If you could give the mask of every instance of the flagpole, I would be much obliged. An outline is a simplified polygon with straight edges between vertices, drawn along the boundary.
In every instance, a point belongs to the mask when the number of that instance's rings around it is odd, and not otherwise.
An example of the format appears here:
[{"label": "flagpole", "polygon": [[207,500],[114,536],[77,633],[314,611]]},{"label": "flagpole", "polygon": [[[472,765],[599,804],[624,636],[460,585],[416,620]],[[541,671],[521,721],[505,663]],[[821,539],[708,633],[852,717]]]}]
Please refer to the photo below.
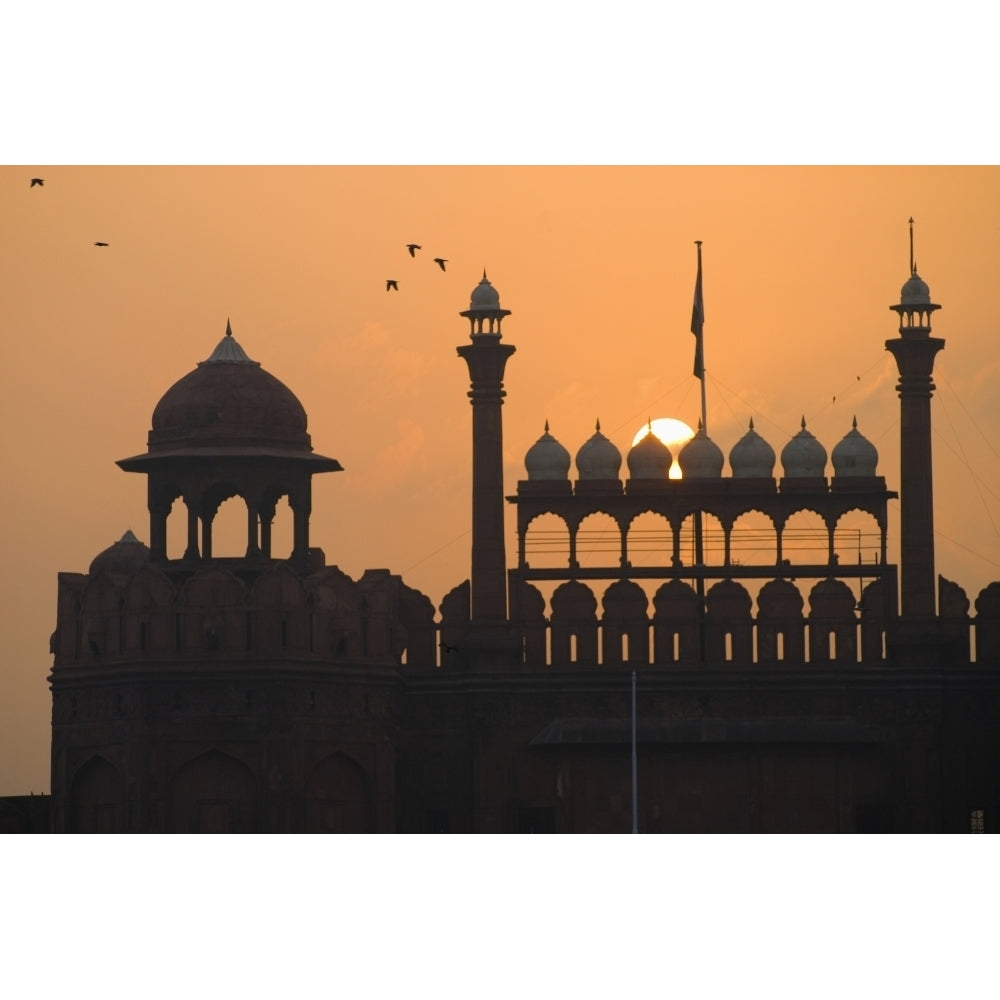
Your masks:
[{"label": "flagpole", "polygon": [[631,686],[632,746],[631,754],[632,772],[632,834],[638,834],[637,803],[637,762],[636,739],[636,672],[634,668],[631,673]]},{"label": "flagpole", "polygon": [[[702,240],[696,240],[697,252],[697,272],[691,326],[691,332],[696,336],[696,349],[694,367],[694,373],[701,383],[701,413],[700,430],[707,438],[707,411],[703,332],[705,313],[703,290],[702,259]],[[700,508],[694,515],[695,566],[699,568],[695,580],[695,587],[698,598],[699,610],[698,632],[699,660],[704,663],[706,656],[706,642],[704,613],[705,581],[701,573],[704,563],[703,518]]]},{"label": "flagpole", "polygon": [[[698,239],[695,243],[697,247],[697,270],[695,312],[697,316],[696,374],[699,378],[701,383],[701,420],[704,431],[707,437],[707,413],[706,384],[704,362],[704,350],[703,327],[705,315],[702,280],[702,241]],[[694,317],[691,326],[696,326]]]}]

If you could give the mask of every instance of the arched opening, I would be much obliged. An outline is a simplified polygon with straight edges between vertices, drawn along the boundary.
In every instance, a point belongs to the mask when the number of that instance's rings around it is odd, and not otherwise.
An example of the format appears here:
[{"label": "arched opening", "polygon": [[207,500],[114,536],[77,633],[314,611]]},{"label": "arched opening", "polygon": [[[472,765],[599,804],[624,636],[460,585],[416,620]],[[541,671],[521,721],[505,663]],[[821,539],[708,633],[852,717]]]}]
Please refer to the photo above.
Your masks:
[{"label": "arched opening", "polygon": [[270,542],[270,554],[271,558],[283,560],[291,558],[294,547],[294,514],[289,504],[287,495],[279,498],[275,506],[275,514],[271,523]]},{"label": "arched opening", "polygon": [[731,662],[733,658],[733,640],[732,633],[726,632],[724,636],[724,657],[726,662]]},{"label": "arched opening", "polygon": [[781,534],[781,556],[786,565],[829,565],[829,533],[825,523],[820,515],[813,511],[804,509],[795,512],[787,520]]},{"label": "arched opening", "polygon": [[122,777],[114,766],[103,757],[97,756],[92,758],[78,770],[72,781],[69,798],[68,833],[107,833],[124,832],[124,801]]},{"label": "arched opening", "polygon": [[775,637],[776,639],[776,656],[777,660],[781,661],[785,659],[784,632],[777,632]]},{"label": "arched opening", "polygon": [[586,516],[581,522],[576,535],[576,557],[578,565],[583,568],[610,567],[620,567],[621,559],[622,536],[616,520],[607,513],[597,512]]},{"label": "arched opening", "polygon": [[759,511],[753,510],[740,515],[734,522],[730,539],[730,563],[735,566],[775,565],[777,561],[777,532],[771,518]]},{"label": "arched opening", "polygon": [[[880,566],[882,555],[882,534],[876,518],[868,512],[854,509],[842,515],[837,521],[834,531],[834,561],[841,567],[858,567],[863,571],[866,566],[874,568]],[[862,604],[862,593],[865,581],[863,575],[854,583],[849,582],[857,597],[858,604]]]},{"label": "arched opening", "polygon": [[577,636],[574,632],[569,636],[570,648],[570,654],[569,658],[571,663],[576,663],[578,658]]},{"label": "arched opening", "polygon": [[685,566],[703,565],[710,566],[720,566],[724,564],[725,550],[725,534],[722,524],[717,517],[706,512],[699,512],[687,516],[682,523],[679,538],[678,554],[681,564]]},{"label": "arched opening", "polygon": [[524,559],[528,566],[535,569],[559,569],[568,568],[570,547],[568,526],[562,518],[552,513],[546,513],[533,518],[525,531],[524,548]]},{"label": "arched opening", "polygon": [[662,515],[647,511],[636,516],[628,526],[627,539],[627,560],[631,567],[670,566],[673,550],[673,533],[668,520]]},{"label": "arched opening", "polygon": [[246,556],[248,539],[248,515],[246,502],[241,496],[235,495],[223,501],[220,505],[211,524],[211,558],[242,558]]},{"label": "arched opening", "polygon": [[166,555],[169,560],[180,560],[186,552],[188,540],[188,508],[181,498],[177,497],[171,503],[166,520]]}]

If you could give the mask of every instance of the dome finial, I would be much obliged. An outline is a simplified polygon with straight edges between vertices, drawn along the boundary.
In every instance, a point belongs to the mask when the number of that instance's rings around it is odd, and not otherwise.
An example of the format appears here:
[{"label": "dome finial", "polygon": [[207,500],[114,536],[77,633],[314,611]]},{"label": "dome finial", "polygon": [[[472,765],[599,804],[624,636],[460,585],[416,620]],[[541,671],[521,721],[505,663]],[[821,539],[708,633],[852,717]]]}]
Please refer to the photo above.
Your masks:
[{"label": "dome finial", "polygon": [[801,430],[805,430],[806,426],[806,422],[804,416],[804,414],[801,419]]},{"label": "dome finial", "polygon": [[549,423],[547,419],[545,421],[544,429],[545,433],[549,433]]},{"label": "dome finial", "polygon": [[852,422],[852,428],[856,430],[857,428],[857,422],[856,415],[854,415]]},{"label": "dome finial", "polygon": [[488,280],[487,278],[487,274],[485,266],[484,265],[483,272],[483,279],[484,281]]},{"label": "dome finial", "polygon": [[749,428],[751,431],[754,430],[754,424],[752,416],[751,415],[749,422]]},{"label": "dome finial", "polygon": [[232,337],[232,333],[229,316],[227,319],[227,325],[226,329],[225,336]]},{"label": "dome finial", "polygon": [[596,431],[600,433],[600,423],[599,418],[597,418],[596,423]]},{"label": "dome finial", "polygon": [[914,238],[913,229],[914,219],[910,216],[909,221],[910,256],[910,269],[911,275],[916,274],[916,267],[914,257]]}]

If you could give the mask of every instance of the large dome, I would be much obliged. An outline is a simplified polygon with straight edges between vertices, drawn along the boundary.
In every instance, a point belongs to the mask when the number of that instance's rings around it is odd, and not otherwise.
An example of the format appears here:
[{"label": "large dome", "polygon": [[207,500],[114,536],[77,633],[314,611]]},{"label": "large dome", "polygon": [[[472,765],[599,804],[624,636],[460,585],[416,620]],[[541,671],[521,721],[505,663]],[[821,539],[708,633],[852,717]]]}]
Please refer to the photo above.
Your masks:
[{"label": "large dome", "polygon": [[567,480],[571,461],[569,451],[549,433],[549,426],[546,420],[544,434],[534,443],[525,455],[525,464],[529,481],[547,480]]},{"label": "large dome", "polygon": [[801,422],[801,430],[786,445],[780,454],[785,478],[824,477],[827,458],[826,448],[806,429],[805,417]]},{"label": "large dome", "polygon": [[835,477],[875,477],[879,452],[857,429],[856,416],[852,423],[852,430],[834,447],[831,455]]},{"label": "large dome", "polygon": [[597,421],[595,434],[582,445],[576,456],[576,464],[580,480],[611,480],[618,479],[622,460],[621,454],[615,445],[601,433],[599,420]]},{"label": "large dome", "polygon": [[214,448],[250,445],[298,452],[311,450],[305,409],[290,389],[249,358],[233,337],[228,323],[226,334],[209,357],[167,391],[154,409],[148,443],[151,451],[183,447]]},{"label": "large dome", "polygon": [[129,528],[119,540],[98,554],[92,561],[88,571],[91,576],[101,573],[131,575],[143,567],[149,561],[150,549],[137,538]]},{"label": "large dome", "polygon": [[687,442],[681,450],[678,457],[683,479],[712,479],[721,477],[724,464],[723,450],[706,435],[700,420],[697,434]]},{"label": "large dome", "polygon": [[734,478],[772,478],[776,457],[773,448],[756,431],[751,417],[748,431],[731,449],[729,459]]},{"label": "large dome", "polygon": [[626,461],[631,479],[643,479],[664,480],[668,478],[673,459],[670,449],[654,434],[650,425],[646,435],[629,450]]}]

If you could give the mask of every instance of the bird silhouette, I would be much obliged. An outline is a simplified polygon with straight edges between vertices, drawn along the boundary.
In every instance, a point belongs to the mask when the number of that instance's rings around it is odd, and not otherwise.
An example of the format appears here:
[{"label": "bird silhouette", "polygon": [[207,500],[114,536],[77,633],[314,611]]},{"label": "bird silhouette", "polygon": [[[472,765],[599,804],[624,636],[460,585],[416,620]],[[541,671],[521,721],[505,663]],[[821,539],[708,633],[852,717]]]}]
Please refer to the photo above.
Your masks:
[{"label": "bird silhouette", "polygon": [[447,259],[438,258],[434,258],[434,263],[438,264],[442,271],[446,270],[445,266]]},{"label": "bird silhouette", "polygon": [[386,279],[386,291],[391,290],[398,290],[398,285],[396,280],[390,279]]},{"label": "bird silhouette", "polygon": [[110,245],[108,244],[110,243],[97,241],[92,245],[99,247],[106,247]]},{"label": "bird silhouette", "polygon": [[36,177],[30,180],[30,187],[39,186],[44,186],[44,179]]},{"label": "bird silhouette", "polygon": [[409,252],[411,257],[415,257],[415,251],[423,248],[419,245],[415,244],[407,244],[407,248]]}]

